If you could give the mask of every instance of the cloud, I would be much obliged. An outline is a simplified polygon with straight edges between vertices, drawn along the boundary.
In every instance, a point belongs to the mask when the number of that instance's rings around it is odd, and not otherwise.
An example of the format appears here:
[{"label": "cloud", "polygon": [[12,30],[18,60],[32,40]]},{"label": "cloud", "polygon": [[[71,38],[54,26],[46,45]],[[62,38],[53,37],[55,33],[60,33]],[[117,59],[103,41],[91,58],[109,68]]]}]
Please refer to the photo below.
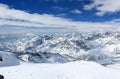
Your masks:
[{"label": "cloud", "polygon": [[0,20],[3,22],[0,22],[0,24],[5,24],[6,23],[7,24],[22,25],[18,23],[23,23],[21,22],[25,23],[25,25],[31,26],[35,26],[44,25],[48,26],[61,25],[62,23],[60,22],[64,22],[62,21],[67,22],[70,20],[68,19],[60,18],[53,15],[43,14],[42,15],[40,14],[34,13],[36,14],[31,14],[21,10],[17,10],[12,8],[11,10],[7,5],[1,4],[0,7]]},{"label": "cloud", "polygon": [[66,10],[70,9],[66,7],[67,8],[63,7],[65,8],[57,6],[53,6],[50,8],[58,10]]},{"label": "cloud", "polygon": [[98,16],[102,16],[106,13],[104,12],[96,12],[96,15]]},{"label": "cloud", "polygon": [[45,14],[40,14],[34,13],[36,14],[31,14],[27,12],[21,10],[17,10],[12,8],[10,8],[6,5],[4,4],[0,4],[0,23],[1,27],[3,25],[7,25],[22,26],[38,27],[64,27],[68,28],[75,29],[78,31],[97,31],[112,30],[116,30],[120,27],[118,27],[120,24],[120,22],[88,22],[74,21],[70,19],[67,19],[59,17],[53,15]]},{"label": "cloud", "polygon": [[66,16],[68,14],[63,13],[61,14],[55,15],[60,17],[61,16]]},{"label": "cloud", "polygon": [[89,4],[84,6],[85,11],[86,10],[90,10],[95,8],[98,12],[97,11],[96,15],[101,16],[107,13],[112,13],[119,12],[120,10],[120,0],[114,1],[116,0],[92,0],[92,3]]},{"label": "cloud", "polygon": [[76,14],[81,14],[82,12],[80,10],[76,9],[72,10],[69,12]]},{"label": "cloud", "polygon": [[93,3],[90,3],[92,4],[84,5],[84,9],[87,10],[91,10],[95,7],[97,6]]},{"label": "cloud", "polygon": [[114,19],[110,22],[115,23],[120,23],[120,19]]}]

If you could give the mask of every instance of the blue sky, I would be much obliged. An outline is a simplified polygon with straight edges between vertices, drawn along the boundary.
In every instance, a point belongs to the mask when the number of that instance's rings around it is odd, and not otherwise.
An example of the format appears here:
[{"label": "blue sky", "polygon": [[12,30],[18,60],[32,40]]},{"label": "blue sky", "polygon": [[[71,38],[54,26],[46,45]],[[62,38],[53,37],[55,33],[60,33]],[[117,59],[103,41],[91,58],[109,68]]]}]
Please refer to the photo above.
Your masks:
[{"label": "blue sky", "polygon": [[[6,4],[12,8],[20,10],[22,10],[26,11],[30,13],[48,14],[52,14],[57,16],[71,19],[77,21],[90,21],[95,22],[93,21],[97,22],[110,21],[113,19],[115,19],[120,18],[120,12],[114,13],[109,13],[102,16],[99,16],[95,15],[96,10],[95,9],[91,10],[84,10],[84,6],[89,4],[92,3],[92,0],[16,0],[18,1],[14,0],[0,0],[0,3]],[[81,13],[76,13],[71,11],[73,10],[79,10],[80,12]]]},{"label": "blue sky", "polygon": [[35,27],[60,27],[75,28],[81,30],[101,30],[110,28],[113,30],[119,29],[120,21],[120,0],[117,0],[116,2],[113,0],[0,0],[0,25],[3,26],[7,25],[16,26],[30,26]]}]

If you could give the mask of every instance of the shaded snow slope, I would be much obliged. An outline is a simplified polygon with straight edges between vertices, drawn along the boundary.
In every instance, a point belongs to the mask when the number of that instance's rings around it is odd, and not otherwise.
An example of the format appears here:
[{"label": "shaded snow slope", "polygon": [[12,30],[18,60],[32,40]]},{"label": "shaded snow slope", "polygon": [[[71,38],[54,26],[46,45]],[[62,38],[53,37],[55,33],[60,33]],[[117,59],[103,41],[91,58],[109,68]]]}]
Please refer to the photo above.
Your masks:
[{"label": "shaded snow slope", "polygon": [[80,62],[76,61],[78,62],[71,62],[63,64],[34,64],[22,63],[21,65],[12,67],[0,67],[0,73],[4,75],[5,79],[24,79],[22,78],[27,79],[120,79],[119,72],[120,74],[120,70],[113,69],[104,67],[103,66],[96,63],[83,61]]},{"label": "shaded snow slope", "polygon": [[17,58],[15,58],[17,57],[12,54],[8,52],[6,52],[0,51],[0,55],[2,59],[2,61],[0,61],[0,67],[11,66],[21,65],[20,64],[19,59]]}]

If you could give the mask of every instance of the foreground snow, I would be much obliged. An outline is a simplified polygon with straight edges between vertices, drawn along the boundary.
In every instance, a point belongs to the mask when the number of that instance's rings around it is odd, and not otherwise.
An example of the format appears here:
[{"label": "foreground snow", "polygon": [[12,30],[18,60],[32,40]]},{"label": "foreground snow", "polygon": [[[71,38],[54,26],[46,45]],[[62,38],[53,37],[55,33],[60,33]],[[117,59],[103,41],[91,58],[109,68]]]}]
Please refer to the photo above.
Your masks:
[{"label": "foreground snow", "polygon": [[91,62],[88,62],[82,61],[80,62],[74,62],[63,64],[34,64],[22,63],[22,64],[18,66],[4,67],[0,67],[0,73],[4,75],[5,77],[5,79],[24,79],[22,78],[27,79],[120,79],[119,72],[120,74],[120,70],[115,69],[107,68],[95,63]]},{"label": "foreground snow", "polygon": [[[14,55],[7,52],[0,52],[1,55],[2,53],[2,57],[3,57],[5,61],[0,62],[0,66],[3,66],[1,67],[0,68],[0,74],[4,75],[5,79],[24,79],[22,78],[27,79],[120,79],[119,72],[120,74],[120,71],[117,67],[118,65],[115,66],[116,67],[115,69],[114,66],[109,66],[110,67],[105,67],[97,63],[85,61],[79,61],[71,62],[63,64],[41,64],[25,63],[18,60]],[[19,61],[19,65],[18,63]]]}]

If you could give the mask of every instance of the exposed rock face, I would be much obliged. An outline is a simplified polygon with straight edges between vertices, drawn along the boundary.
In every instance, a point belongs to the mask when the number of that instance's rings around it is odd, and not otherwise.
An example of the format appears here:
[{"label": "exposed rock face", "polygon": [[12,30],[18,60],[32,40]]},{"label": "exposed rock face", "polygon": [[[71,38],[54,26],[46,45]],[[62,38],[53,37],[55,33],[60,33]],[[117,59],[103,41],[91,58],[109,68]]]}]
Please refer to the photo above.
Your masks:
[{"label": "exposed rock face", "polygon": [[4,76],[2,75],[0,75],[0,79],[4,79]]},{"label": "exposed rock face", "polygon": [[0,55],[0,61],[3,61],[2,57]]}]

